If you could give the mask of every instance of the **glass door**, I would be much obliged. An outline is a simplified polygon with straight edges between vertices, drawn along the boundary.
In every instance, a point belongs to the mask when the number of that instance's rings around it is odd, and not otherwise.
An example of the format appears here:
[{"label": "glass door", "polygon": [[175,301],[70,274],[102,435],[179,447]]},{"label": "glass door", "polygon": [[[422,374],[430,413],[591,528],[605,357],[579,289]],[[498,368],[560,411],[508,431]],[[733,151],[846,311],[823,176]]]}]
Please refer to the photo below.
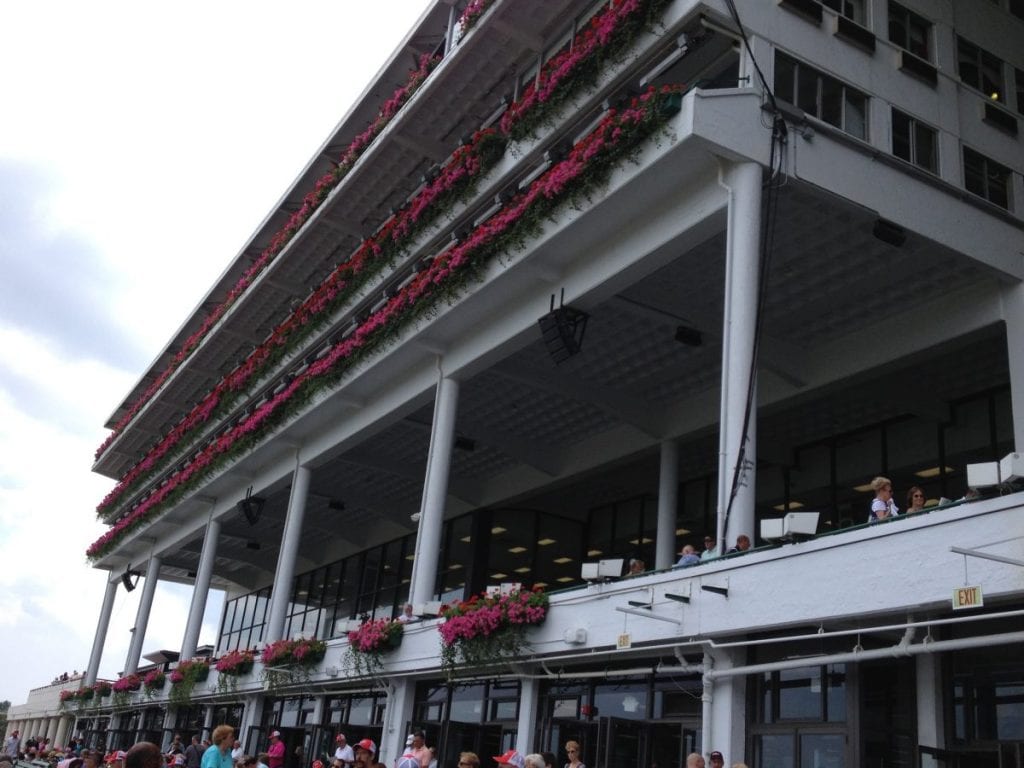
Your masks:
[{"label": "glass door", "polygon": [[601,717],[598,721],[598,733],[596,741],[597,751],[596,759],[593,765],[603,768],[643,768],[646,744],[645,723],[637,721],[611,717]]}]

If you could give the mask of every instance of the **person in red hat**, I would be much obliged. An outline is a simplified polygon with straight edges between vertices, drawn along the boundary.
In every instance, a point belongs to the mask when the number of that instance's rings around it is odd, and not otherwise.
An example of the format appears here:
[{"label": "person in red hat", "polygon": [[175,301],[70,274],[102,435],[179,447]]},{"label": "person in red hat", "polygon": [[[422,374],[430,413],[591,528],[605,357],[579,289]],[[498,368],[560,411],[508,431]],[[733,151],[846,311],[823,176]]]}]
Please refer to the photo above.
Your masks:
[{"label": "person in red hat", "polygon": [[355,764],[361,768],[371,768],[374,763],[377,748],[375,743],[372,739],[364,738],[356,744],[355,751]]},{"label": "person in red hat", "polygon": [[285,759],[285,745],[281,738],[280,731],[272,730],[269,736],[270,743],[267,751],[269,762],[269,768],[283,768]]}]

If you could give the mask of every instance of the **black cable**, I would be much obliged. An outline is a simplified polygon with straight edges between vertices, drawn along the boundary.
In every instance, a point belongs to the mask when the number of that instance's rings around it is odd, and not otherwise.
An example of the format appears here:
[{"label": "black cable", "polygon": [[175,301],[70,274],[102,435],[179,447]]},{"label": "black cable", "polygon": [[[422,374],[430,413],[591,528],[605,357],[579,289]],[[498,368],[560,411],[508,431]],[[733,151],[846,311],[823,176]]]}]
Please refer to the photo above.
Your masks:
[{"label": "black cable", "polygon": [[746,472],[746,452],[755,396],[756,371],[763,326],[763,316],[777,217],[777,185],[772,182],[777,172],[776,165],[776,149],[778,151],[779,172],[782,168],[782,145],[786,142],[787,130],[785,121],[778,109],[774,94],[757,62],[733,0],[725,0],[736,24],[754,68],[771,104],[774,115],[770,142],[769,178],[763,206],[760,252],[760,266],[758,293],[755,308],[755,325],[741,438],[736,464],[733,471],[729,497],[724,515],[721,546],[728,542],[728,528],[732,510],[743,476]]}]

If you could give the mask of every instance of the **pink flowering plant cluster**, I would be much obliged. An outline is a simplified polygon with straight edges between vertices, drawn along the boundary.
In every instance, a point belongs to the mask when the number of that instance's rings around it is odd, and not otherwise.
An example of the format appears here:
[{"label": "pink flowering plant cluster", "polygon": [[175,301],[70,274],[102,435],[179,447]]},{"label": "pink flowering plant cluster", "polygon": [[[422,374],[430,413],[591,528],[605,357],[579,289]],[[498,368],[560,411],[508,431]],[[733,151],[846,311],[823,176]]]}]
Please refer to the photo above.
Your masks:
[{"label": "pink flowering plant cluster", "polygon": [[239,676],[247,674],[252,671],[255,661],[255,652],[251,650],[232,650],[220,657],[215,664],[215,668],[221,675],[234,676]]},{"label": "pink flowering plant cluster", "polygon": [[208,659],[202,659],[198,658],[179,662],[176,668],[170,673],[169,678],[171,682],[170,702],[176,706],[190,705],[192,692],[196,684],[207,680],[209,675],[210,663]]},{"label": "pink flowering plant cluster", "polygon": [[358,629],[347,633],[348,645],[345,655],[345,666],[358,675],[376,675],[383,671],[383,654],[400,646],[404,631],[404,625],[401,621],[386,619],[364,621]]},{"label": "pink flowering plant cluster", "polygon": [[138,675],[134,674],[130,674],[120,678],[112,684],[113,693],[127,693],[139,691],[142,685],[142,678]]},{"label": "pink flowering plant cluster", "polygon": [[519,590],[496,596],[479,595],[443,608],[442,615],[445,620],[439,627],[442,650],[442,665],[451,677],[460,667],[473,667],[500,662],[505,659],[521,655],[526,644],[525,631],[527,627],[539,625],[545,620],[549,606],[548,596],[540,587],[529,591]]},{"label": "pink flowering plant cluster", "polygon": [[493,4],[494,0],[471,0],[464,9],[458,20],[459,34],[460,40],[476,24],[490,6]]},{"label": "pink flowering plant cluster", "polygon": [[410,73],[409,80],[384,103],[374,121],[350,143],[330,172],[321,177],[304,199],[302,205],[274,235],[269,246],[264,250],[228,293],[224,301],[212,310],[195,333],[186,339],[169,364],[130,406],[95,453],[97,460],[180,365],[190,356],[217,322],[286,246],[327,197],[348,173],[362,154],[422,84],[440,60],[426,54],[420,60],[418,68]]},{"label": "pink flowering plant cluster", "polygon": [[281,640],[266,645],[261,652],[261,662],[268,668],[294,665],[307,666],[312,666],[323,660],[326,654],[326,645],[324,641],[313,638],[302,638],[295,640]]},{"label": "pink flowering plant cluster", "polygon": [[93,690],[96,697],[103,698],[111,695],[113,688],[112,684],[107,681],[99,681],[93,686]]},{"label": "pink flowering plant cluster", "polygon": [[82,709],[88,701],[93,700],[94,694],[94,688],[86,685],[77,689],[65,689],[60,692],[60,704],[62,708],[68,707],[72,704],[77,704],[78,708]]},{"label": "pink flowering plant cluster", "polygon": [[157,691],[161,690],[166,685],[166,675],[161,669],[155,669],[146,673],[143,679],[143,685],[148,696],[152,696]]},{"label": "pink flowering plant cluster", "polygon": [[[489,261],[522,245],[542,228],[542,221],[565,203],[579,203],[596,184],[667,120],[665,92],[651,90],[620,110],[611,110],[596,131],[576,144],[567,160],[557,164],[459,243],[440,255],[349,335],[321,354],[286,384],[196,451],[167,479],[118,516],[110,529],[87,549],[88,558],[101,558],[125,535],[159,515],[189,489],[234,458],[245,453],[322,390],[336,385],[351,367],[396,339],[401,330],[442,302],[456,299]],[[324,323],[369,277],[383,269],[428,222],[470,191],[478,175],[491,167],[504,150],[508,135],[492,130],[479,131],[468,145],[459,149],[437,177],[326,278],[324,282],[144,458],[103,501],[98,510],[103,517],[119,509],[117,501],[170,461],[188,435],[194,441],[203,426],[243,395],[246,387]],[[635,32],[639,17],[646,19],[663,0],[621,0],[594,19],[608,18]],[[529,111],[517,108],[518,102],[509,109],[518,113],[512,125],[537,125]],[[569,92],[581,82],[565,76],[558,81]]]}]

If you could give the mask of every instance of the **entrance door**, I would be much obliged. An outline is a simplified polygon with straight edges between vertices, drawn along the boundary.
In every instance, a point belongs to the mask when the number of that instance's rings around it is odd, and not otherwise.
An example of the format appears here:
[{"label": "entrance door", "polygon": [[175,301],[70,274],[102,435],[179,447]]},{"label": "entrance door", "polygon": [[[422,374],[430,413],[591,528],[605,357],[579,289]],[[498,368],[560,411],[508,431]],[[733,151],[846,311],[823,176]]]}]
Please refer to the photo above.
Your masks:
[{"label": "entrance door", "polygon": [[454,765],[460,752],[467,751],[476,753],[480,757],[482,766],[488,764],[493,756],[500,755],[514,746],[509,738],[505,738],[505,732],[501,725],[485,725],[452,721],[443,725],[441,739],[438,745],[438,765]]},{"label": "entrance door", "polygon": [[644,768],[645,750],[645,723],[636,721],[611,717],[601,717],[598,722],[597,755],[594,765],[603,768]]},{"label": "entrance door", "polygon": [[688,722],[657,722],[649,724],[648,751],[645,765],[651,768],[673,768],[684,764],[686,756],[694,752],[702,753],[700,721]]},{"label": "entrance door", "polygon": [[580,759],[588,766],[598,766],[606,768],[597,762],[598,748],[598,722],[559,718],[552,718],[544,722],[540,736],[540,750],[553,752],[556,757],[556,766],[564,764],[567,758],[564,748],[565,743],[570,740],[576,741],[580,744],[581,752]]}]

